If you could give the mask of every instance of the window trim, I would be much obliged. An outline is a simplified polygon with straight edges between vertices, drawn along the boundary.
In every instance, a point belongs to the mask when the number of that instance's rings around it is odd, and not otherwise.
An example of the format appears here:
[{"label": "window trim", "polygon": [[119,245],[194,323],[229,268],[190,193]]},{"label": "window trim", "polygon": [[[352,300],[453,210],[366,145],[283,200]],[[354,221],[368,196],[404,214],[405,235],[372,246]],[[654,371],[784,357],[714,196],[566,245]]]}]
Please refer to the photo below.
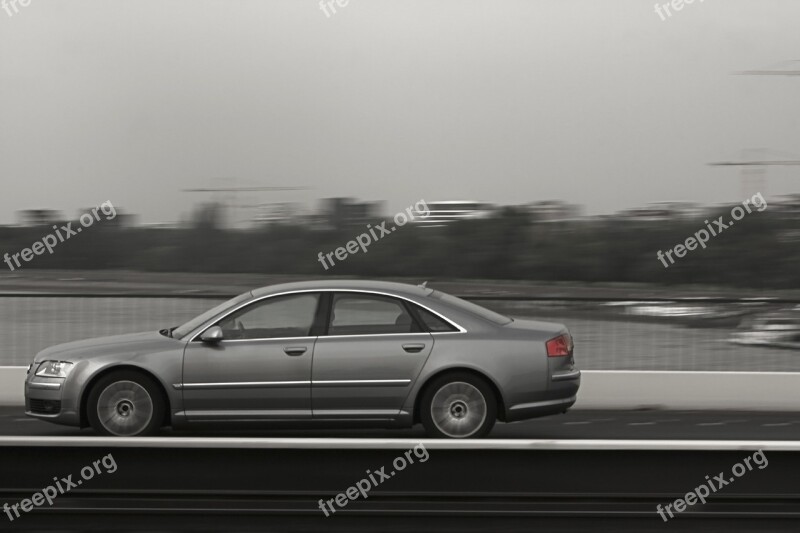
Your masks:
[{"label": "window trim", "polygon": [[[379,291],[360,289],[326,289],[304,289],[261,296],[250,301],[244,302],[221,315],[212,319],[200,326],[186,337],[190,337],[187,344],[195,341],[200,335],[217,322],[223,320],[240,309],[267,299],[288,295],[310,293],[320,293],[320,300],[327,299],[326,320],[327,325],[332,307],[332,298],[328,295],[326,299],[326,294],[338,292],[370,294],[386,296],[418,305],[455,327],[459,331],[445,332],[398,333],[349,335],[333,336],[327,335],[327,326],[321,335],[315,337],[339,338],[356,337],[368,337],[410,335],[447,335],[467,333],[466,329],[457,323],[425,305],[404,296]],[[232,339],[228,342],[246,340],[247,341],[289,339],[282,337],[275,338],[251,339]]]},{"label": "window trim", "polygon": [[314,321],[310,332],[313,336],[317,337],[326,335],[331,314],[331,309],[332,294],[328,292],[319,292],[318,307],[316,311]]},{"label": "window trim", "polygon": [[[432,334],[435,333],[456,333],[459,331],[434,331],[429,327],[425,321],[420,315],[415,302],[406,302],[411,314],[418,323],[422,329],[422,330]],[[433,313],[428,309],[421,306],[420,307],[424,310],[432,314],[453,328],[457,327],[453,323],[448,320],[442,318],[439,314]]]}]

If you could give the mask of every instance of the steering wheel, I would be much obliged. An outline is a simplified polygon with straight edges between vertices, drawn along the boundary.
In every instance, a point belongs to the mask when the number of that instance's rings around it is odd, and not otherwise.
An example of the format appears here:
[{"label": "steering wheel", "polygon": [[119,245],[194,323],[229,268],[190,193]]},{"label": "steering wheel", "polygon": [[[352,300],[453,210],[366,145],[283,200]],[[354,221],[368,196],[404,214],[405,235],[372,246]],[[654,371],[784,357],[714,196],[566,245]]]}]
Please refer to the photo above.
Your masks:
[{"label": "steering wheel", "polygon": [[238,331],[243,332],[247,330],[241,321],[242,320],[236,320],[235,323],[235,329]]}]

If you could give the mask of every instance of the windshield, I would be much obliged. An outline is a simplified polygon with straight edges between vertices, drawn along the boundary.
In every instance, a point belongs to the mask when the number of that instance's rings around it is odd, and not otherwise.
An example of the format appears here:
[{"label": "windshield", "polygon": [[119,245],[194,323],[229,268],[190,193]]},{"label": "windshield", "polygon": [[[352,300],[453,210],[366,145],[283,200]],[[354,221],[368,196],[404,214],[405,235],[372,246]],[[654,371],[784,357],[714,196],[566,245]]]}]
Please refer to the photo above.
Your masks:
[{"label": "windshield", "polygon": [[251,298],[251,292],[246,292],[220,304],[180,326],[174,329],[172,336],[176,339],[181,339],[187,335],[192,331],[204,323],[213,318],[227,309],[245,301]]},{"label": "windshield", "polygon": [[429,295],[451,305],[499,325],[504,325],[513,322],[511,318],[495,312],[473,303],[451,295],[435,290]]}]

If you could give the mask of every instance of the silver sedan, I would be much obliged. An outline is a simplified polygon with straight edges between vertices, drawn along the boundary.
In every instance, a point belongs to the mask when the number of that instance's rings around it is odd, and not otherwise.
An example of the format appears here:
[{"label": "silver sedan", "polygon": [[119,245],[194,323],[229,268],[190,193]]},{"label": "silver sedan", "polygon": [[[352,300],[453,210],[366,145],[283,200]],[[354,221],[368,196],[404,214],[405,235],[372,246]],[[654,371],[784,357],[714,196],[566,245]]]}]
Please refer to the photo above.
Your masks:
[{"label": "silver sedan", "polygon": [[387,427],[408,427],[421,422],[431,437],[465,438],[486,436],[497,420],[508,422],[564,412],[575,403],[581,375],[574,365],[572,339],[565,325],[510,318],[431,288],[386,282],[348,281],[318,281],[269,286],[242,294],[175,328],[68,343],[48,348],[36,355],[24,383],[27,415],[60,424],[94,428],[99,434],[123,436],[151,435],[164,426],[189,427],[210,423],[220,425],[255,423],[265,427],[278,422],[330,422],[350,426],[366,424]]}]

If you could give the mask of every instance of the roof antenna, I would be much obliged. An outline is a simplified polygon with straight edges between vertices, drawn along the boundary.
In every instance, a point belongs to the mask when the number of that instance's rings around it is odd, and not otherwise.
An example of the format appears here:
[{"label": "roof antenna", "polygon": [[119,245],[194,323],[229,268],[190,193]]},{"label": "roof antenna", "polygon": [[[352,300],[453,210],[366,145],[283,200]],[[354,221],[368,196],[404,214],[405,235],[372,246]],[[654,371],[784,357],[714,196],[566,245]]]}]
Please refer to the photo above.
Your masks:
[{"label": "roof antenna", "polygon": [[421,284],[417,286],[424,289],[425,289],[428,282],[429,281],[426,281]]}]

